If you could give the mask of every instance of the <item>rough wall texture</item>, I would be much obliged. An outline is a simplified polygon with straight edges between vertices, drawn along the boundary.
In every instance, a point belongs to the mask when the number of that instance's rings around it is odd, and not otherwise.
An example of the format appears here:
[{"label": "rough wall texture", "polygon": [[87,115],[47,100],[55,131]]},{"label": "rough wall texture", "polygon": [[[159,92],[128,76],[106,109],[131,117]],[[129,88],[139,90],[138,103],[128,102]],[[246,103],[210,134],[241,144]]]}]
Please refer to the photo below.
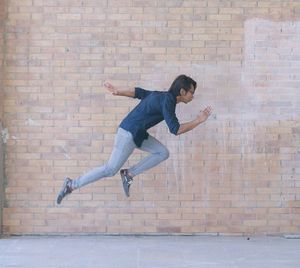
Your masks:
[{"label": "rough wall texture", "polygon": [[4,68],[3,64],[4,58],[4,26],[6,11],[5,7],[6,7],[5,1],[3,0],[1,1],[0,2],[0,235],[2,232],[2,212],[4,192],[3,193],[4,173],[4,161],[3,163],[4,152],[2,136],[3,106],[3,101],[4,97],[3,86]]},{"label": "rough wall texture", "polygon": [[3,119],[3,101],[4,97],[3,88],[3,82],[4,70],[3,66],[4,54],[4,25],[6,12],[5,7],[5,1],[1,0],[3,1],[0,1],[0,125]]},{"label": "rough wall texture", "polygon": [[[9,132],[7,144],[6,174],[8,181],[5,191],[4,232],[9,234],[54,233],[214,233],[229,234],[280,234],[300,232],[300,142],[299,131],[300,97],[299,92],[300,74],[300,6],[299,1],[263,1],[165,0],[161,1],[119,0],[88,0],[84,1],[72,0],[16,0],[8,2],[6,69],[4,84],[4,120]],[[167,89],[174,78],[181,73],[191,75],[199,84],[194,101],[187,105],[178,104],[177,114],[182,122],[192,119],[207,105],[214,106],[214,114],[210,120],[187,134],[177,137],[170,135],[163,122],[150,131],[169,148],[171,154],[167,162],[135,178],[130,199],[124,197],[119,177],[104,179],[75,192],[57,208],[55,198],[65,176],[76,177],[88,170],[105,163],[110,154],[116,129],[120,121],[136,104],[136,100],[110,96],[101,86],[106,79],[120,86],[140,86],[150,89]],[[132,165],[145,155],[137,150],[125,165]]]}]

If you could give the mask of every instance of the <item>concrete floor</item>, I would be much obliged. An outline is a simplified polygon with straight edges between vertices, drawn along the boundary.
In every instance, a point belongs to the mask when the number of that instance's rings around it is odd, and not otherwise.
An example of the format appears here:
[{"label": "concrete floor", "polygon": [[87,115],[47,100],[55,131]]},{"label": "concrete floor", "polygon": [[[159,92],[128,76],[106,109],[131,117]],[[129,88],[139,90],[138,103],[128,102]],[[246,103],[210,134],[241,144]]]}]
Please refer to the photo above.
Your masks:
[{"label": "concrete floor", "polygon": [[115,268],[209,268],[233,268],[237,267],[246,268],[250,267],[257,268],[279,268],[300,267],[300,239],[290,239],[275,237],[255,237],[248,240],[244,237],[220,237],[198,236],[19,236],[0,239],[0,267],[56,268],[65,267],[71,268],[80,267]]}]

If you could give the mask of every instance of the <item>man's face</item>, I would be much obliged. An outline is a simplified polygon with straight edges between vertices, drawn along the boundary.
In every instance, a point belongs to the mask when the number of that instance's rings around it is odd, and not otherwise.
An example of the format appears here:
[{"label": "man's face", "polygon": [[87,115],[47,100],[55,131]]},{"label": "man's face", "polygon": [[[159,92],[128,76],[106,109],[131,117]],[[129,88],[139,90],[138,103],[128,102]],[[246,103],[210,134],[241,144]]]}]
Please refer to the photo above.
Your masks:
[{"label": "man's face", "polygon": [[188,92],[185,91],[185,94],[181,96],[182,98],[182,102],[186,103],[190,103],[188,102],[192,101],[195,90],[194,86],[192,84]]}]

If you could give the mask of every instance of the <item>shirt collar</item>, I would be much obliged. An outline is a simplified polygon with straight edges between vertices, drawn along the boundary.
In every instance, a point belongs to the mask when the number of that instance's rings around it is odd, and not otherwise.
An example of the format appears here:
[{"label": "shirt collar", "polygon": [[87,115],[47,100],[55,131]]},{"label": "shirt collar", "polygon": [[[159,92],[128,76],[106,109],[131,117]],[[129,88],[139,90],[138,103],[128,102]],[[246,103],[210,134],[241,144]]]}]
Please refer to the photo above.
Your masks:
[{"label": "shirt collar", "polygon": [[176,96],[169,92],[167,92],[168,94],[172,96],[172,97],[175,102],[176,103],[177,103],[177,99]]}]

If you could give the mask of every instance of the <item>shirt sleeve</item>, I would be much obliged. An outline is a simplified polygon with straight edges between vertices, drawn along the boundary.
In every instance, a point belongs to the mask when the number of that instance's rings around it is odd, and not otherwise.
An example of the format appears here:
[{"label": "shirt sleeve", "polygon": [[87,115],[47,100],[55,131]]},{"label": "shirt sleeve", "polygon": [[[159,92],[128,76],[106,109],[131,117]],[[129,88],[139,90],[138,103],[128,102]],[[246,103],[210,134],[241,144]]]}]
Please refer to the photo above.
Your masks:
[{"label": "shirt sleeve", "polygon": [[172,134],[176,135],[179,129],[180,125],[175,113],[176,103],[175,101],[167,97],[166,97],[163,103],[162,112],[163,110],[163,116],[169,129]]},{"label": "shirt sleeve", "polygon": [[137,87],[135,87],[135,94],[134,98],[141,99],[143,99],[147,97],[152,91],[147,90]]}]

